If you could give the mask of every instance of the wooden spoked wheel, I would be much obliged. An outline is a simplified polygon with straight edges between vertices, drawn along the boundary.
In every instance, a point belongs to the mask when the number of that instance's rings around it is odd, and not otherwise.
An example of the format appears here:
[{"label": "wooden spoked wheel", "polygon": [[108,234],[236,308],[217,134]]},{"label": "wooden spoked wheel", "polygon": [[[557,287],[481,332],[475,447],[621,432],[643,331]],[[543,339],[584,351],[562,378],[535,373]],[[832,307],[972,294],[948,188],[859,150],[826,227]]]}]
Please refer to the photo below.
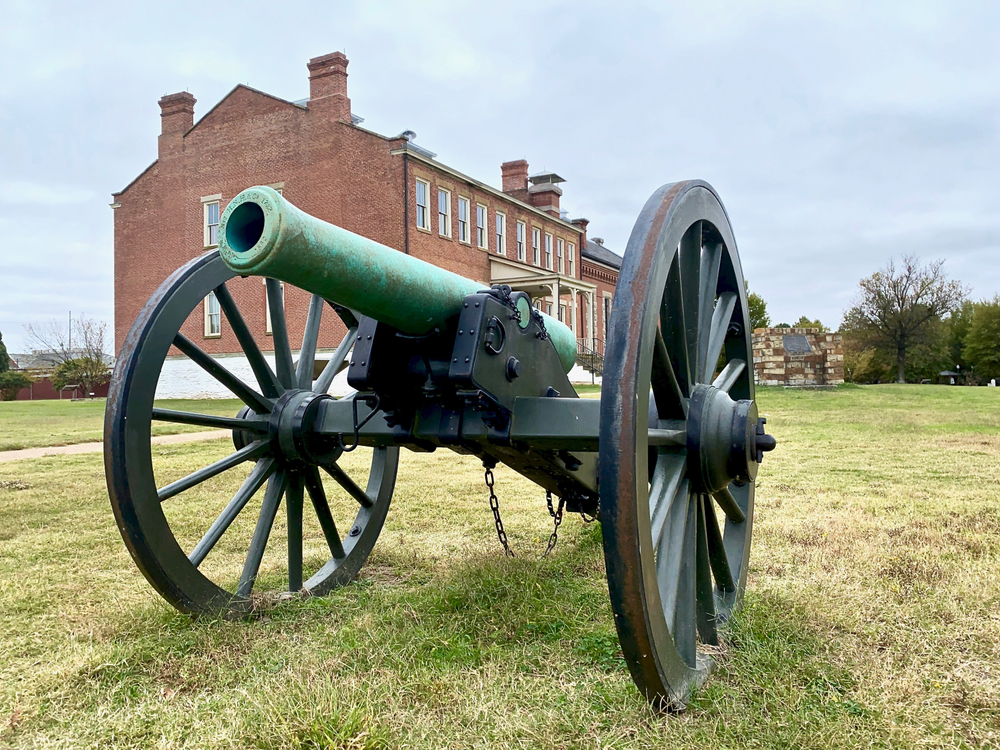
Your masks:
[{"label": "wooden spoked wheel", "polygon": [[[383,526],[394,486],[399,448],[362,449],[345,454],[339,440],[313,435],[310,420],[351,350],[358,322],[349,311],[331,307],[312,295],[297,364],[293,357],[286,325],[283,287],[271,278],[266,281],[274,351],[274,369],[257,345],[229,288],[234,276],[213,250],[187,263],[165,281],[140,313],[119,354],[108,400],[105,425],[105,467],[110,497],[119,528],[134,561],[156,590],[176,608],[189,613],[236,615],[251,614],[264,598],[290,592],[321,594],[352,580],[367,559]],[[244,407],[229,417],[159,408],[153,400],[167,354],[179,351],[243,402]],[[201,426],[232,431],[232,452],[193,471],[179,470],[150,446],[153,421]],[[240,344],[256,382],[250,383],[235,374],[180,332],[189,315],[201,316],[204,299],[214,291],[222,315]],[[313,379],[324,308],[331,319],[336,309],[350,330],[319,375]],[[271,534],[281,524],[286,534]]]},{"label": "wooden spoked wheel", "polygon": [[681,706],[709,672],[720,628],[740,602],[746,579],[751,535],[756,468],[764,451],[773,448],[773,438],[764,434],[753,400],[752,352],[744,281],[728,217],[715,191],[704,182],[693,181],[664,185],[646,204],[629,239],[615,295],[601,399],[600,480],[601,515],[610,594],[620,642],[633,679],[653,704]]}]

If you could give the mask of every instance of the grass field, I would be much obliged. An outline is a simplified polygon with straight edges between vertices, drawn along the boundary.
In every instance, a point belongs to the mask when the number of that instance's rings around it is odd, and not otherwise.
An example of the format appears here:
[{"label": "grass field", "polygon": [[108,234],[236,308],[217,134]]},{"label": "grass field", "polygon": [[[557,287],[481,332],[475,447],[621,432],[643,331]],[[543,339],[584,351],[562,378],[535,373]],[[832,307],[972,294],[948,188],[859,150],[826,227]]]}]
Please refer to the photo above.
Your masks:
[{"label": "grass field", "polygon": [[[56,446],[99,441],[103,439],[105,399],[74,401],[68,400],[0,402],[0,451],[17,450],[26,448]],[[243,405],[238,400],[157,400],[157,406],[169,409],[196,411],[209,414],[234,416]],[[157,422],[153,427],[153,435],[159,435],[203,431],[210,428]]]},{"label": "grass field", "polygon": [[[653,714],[638,695],[620,658],[604,581],[600,529],[568,517],[552,559],[536,559],[551,528],[542,493],[509,471],[497,469],[497,489],[516,560],[504,560],[494,534],[480,467],[472,460],[445,452],[404,455],[387,526],[358,582],[325,598],[287,601],[253,622],[195,621],[175,613],[152,592],[126,553],[108,507],[100,455],[53,457],[0,465],[0,747],[322,748],[708,748],[1000,747],[1000,389],[878,385],[819,393],[763,389],[758,401],[779,444],[760,471],[751,569],[745,607],[731,629],[717,670],[685,713]],[[232,450],[222,441],[159,447],[159,459],[181,472]]]}]

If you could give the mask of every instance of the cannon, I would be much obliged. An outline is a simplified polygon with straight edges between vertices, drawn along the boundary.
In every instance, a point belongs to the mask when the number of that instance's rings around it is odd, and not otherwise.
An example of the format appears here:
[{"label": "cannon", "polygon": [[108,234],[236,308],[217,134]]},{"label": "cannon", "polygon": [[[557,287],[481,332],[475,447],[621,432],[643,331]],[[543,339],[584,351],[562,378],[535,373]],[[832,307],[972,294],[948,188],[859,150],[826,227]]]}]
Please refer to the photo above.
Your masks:
[{"label": "cannon", "polygon": [[[219,247],[191,260],[165,280],[134,322],[117,359],[105,416],[105,463],[109,494],[120,532],[141,573],[170,604],[189,614],[251,616],[267,596],[321,595],[356,578],[380,534],[394,490],[400,447],[422,452],[445,448],[481,458],[488,474],[501,462],[538,484],[563,510],[597,516],[601,525],[610,598],[624,658],[640,692],[657,705],[681,705],[710,671],[719,633],[740,603],[746,583],[758,466],[775,444],[756,408],[746,292],[736,245],[724,206],[711,186],[700,180],[663,185],[645,204],[628,241],[612,307],[601,400],[579,398],[567,376],[577,354],[572,330],[535,309],[529,296],[505,286],[487,287],[306,215],[269,187],[251,187],[232,200],[221,218]],[[184,477],[158,482],[150,442],[153,422],[213,427],[232,434],[233,452]],[[245,404],[236,414],[224,416],[170,410],[155,404],[156,385],[166,358],[184,355]],[[252,378],[234,373],[180,331],[211,293],[243,350]],[[264,277],[273,339],[273,367],[243,317],[234,288],[254,276]],[[310,294],[297,361],[293,358],[283,300],[286,284]],[[307,498],[323,538],[322,564],[303,565],[303,521]],[[347,334],[320,368],[316,356],[324,312],[343,321]],[[206,565],[220,546],[241,551],[242,567]],[[335,506],[323,488],[325,473],[351,497],[351,507]],[[280,578],[260,575],[268,545],[280,548]],[[241,482],[234,496],[218,496],[216,478],[231,471]],[[366,481],[355,479],[358,445],[371,449]],[[352,393],[339,399],[328,394],[333,380],[344,369]],[[287,540],[270,534],[283,503]],[[167,519],[172,504],[181,503],[184,524]]]}]

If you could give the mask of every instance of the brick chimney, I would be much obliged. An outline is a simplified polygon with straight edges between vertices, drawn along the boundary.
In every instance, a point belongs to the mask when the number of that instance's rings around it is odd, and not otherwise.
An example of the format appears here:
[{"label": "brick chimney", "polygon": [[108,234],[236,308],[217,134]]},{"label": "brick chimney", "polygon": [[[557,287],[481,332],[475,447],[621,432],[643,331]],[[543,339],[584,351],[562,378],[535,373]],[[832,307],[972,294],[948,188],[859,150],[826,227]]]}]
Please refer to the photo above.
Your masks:
[{"label": "brick chimney", "polygon": [[347,68],[349,61],[342,52],[334,53],[311,59],[308,64],[310,87],[309,109],[326,114],[333,120],[351,122],[351,104],[347,94]]},{"label": "brick chimney", "polygon": [[526,160],[522,160],[503,162],[501,166],[502,180],[502,191],[517,199],[528,202],[528,164]]},{"label": "brick chimney", "polygon": [[197,99],[187,91],[163,96],[159,101],[161,112],[162,135],[178,133],[182,134],[193,126],[194,118],[194,106]]},{"label": "brick chimney", "polygon": [[572,220],[571,223],[581,230],[581,238],[580,242],[581,250],[581,258],[582,256],[582,249],[585,248],[588,241],[588,232],[589,220],[581,217]]},{"label": "brick chimney", "polygon": [[165,152],[179,146],[182,137],[194,124],[194,106],[197,99],[187,91],[163,96],[159,101],[161,112],[161,134],[159,138],[159,153],[162,157]]},{"label": "brick chimney", "polygon": [[558,184],[566,181],[554,172],[542,172],[529,178],[530,184],[528,191],[531,205],[557,218],[561,218],[560,205],[560,196],[564,193]]}]

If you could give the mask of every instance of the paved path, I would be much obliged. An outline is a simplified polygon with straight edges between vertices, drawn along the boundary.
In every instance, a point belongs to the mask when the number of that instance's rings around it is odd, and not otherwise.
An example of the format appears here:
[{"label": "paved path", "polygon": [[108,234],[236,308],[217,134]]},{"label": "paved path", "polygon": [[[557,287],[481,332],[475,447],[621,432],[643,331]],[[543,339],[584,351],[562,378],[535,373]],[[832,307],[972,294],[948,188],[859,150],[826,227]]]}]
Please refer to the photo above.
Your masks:
[{"label": "paved path", "polygon": [[[23,459],[39,458],[44,456],[103,452],[103,442],[93,442],[62,446],[42,447],[11,451],[0,452],[0,462],[13,461]],[[220,438],[231,436],[232,430],[214,430],[191,433],[185,433],[152,437],[151,442],[158,445],[182,443]]]}]

